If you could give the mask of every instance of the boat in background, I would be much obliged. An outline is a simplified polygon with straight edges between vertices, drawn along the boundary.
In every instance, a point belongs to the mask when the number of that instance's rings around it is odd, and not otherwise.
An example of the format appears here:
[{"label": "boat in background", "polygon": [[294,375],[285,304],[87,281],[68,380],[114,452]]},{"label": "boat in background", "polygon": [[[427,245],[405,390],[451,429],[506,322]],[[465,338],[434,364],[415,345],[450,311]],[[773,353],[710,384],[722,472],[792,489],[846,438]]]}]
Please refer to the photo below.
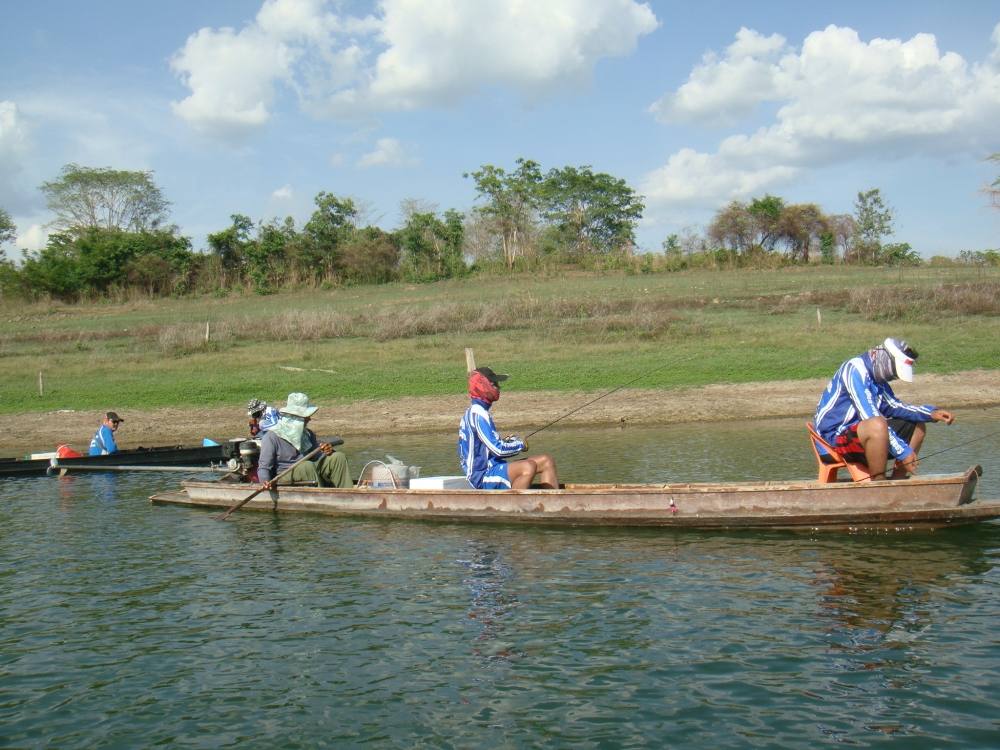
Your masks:
[{"label": "boat in background", "polygon": [[[698,529],[747,528],[844,529],[852,530],[934,528],[980,522],[1000,517],[1000,501],[974,501],[974,495],[982,467],[974,466],[962,473],[915,476],[906,480],[819,482],[814,480],[731,483],[622,484],[566,484],[559,489],[483,490],[450,487],[446,480],[433,488],[363,486],[347,489],[280,485],[277,491],[263,492],[243,506],[247,510],[315,513],[373,518],[469,522],[520,523],[554,525],[655,526]],[[152,503],[226,509],[246,499],[260,485],[228,481],[185,481],[181,490],[151,496]],[[420,485],[428,487],[427,477]]]},{"label": "boat in background", "polygon": [[44,454],[35,454],[28,458],[0,458],[0,477],[21,477],[40,476],[68,471],[99,470],[114,471],[169,469],[179,467],[204,468],[209,470],[224,467],[233,455],[234,447],[232,442],[210,445],[153,447],[122,450],[110,455],[93,456],[67,455],[60,456],[55,452]]}]

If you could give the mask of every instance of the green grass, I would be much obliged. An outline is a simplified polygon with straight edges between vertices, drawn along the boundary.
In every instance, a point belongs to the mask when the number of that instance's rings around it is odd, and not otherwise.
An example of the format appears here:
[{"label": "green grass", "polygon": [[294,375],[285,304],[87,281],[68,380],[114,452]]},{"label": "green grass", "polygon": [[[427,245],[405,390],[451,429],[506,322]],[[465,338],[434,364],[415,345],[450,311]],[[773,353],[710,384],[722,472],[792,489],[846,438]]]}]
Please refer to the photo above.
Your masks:
[{"label": "green grass", "polygon": [[[243,404],[250,395],[277,401],[294,389],[324,401],[464,392],[464,347],[474,347],[478,362],[513,374],[508,389],[605,390],[635,380],[634,387],[652,388],[829,376],[842,360],[891,334],[905,338],[921,352],[920,371],[941,373],[1000,366],[1000,272],[975,269],[864,269],[834,267],[762,271],[694,272],[638,276],[617,274],[472,279],[424,285],[393,285],[272,295],[142,301],[120,304],[6,306],[0,309],[0,413],[84,409]],[[38,393],[38,371],[43,372],[44,396]]]}]

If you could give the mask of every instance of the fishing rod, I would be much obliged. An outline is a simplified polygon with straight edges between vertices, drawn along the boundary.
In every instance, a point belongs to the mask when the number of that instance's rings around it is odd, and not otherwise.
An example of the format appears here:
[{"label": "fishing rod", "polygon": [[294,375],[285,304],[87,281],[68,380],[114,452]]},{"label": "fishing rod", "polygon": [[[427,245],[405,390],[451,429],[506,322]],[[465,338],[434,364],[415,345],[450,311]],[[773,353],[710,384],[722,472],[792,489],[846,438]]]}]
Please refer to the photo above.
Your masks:
[{"label": "fishing rod", "polygon": [[615,393],[648,376],[667,368],[694,358],[695,353],[685,357],[673,360],[661,366],[649,371],[643,373],[637,377],[607,392],[580,406],[575,408],[525,436],[525,440],[571,415],[602,399]]}]

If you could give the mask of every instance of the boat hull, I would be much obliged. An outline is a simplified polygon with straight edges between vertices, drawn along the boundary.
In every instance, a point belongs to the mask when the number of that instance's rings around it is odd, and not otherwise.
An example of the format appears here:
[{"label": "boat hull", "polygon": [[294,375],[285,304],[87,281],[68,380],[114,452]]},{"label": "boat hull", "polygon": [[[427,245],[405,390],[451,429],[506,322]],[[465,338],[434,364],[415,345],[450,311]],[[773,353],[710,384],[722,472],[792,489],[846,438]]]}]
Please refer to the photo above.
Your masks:
[{"label": "boat hull", "polygon": [[[232,450],[228,444],[212,446],[178,446],[143,448],[124,450],[109,455],[68,458],[58,458],[59,469],[97,469],[103,467],[152,466],[215,466],[225,463],[230,456]],[[49,458],[34,459],[23,459],[7,458],[0,460],[0,477],[41,476],[48,474],[52,464]]]},{"label": "boat hull", "polygon": [[[936,527],[978,522],[1000,517],[1000,502],[972,502],[981,469],[974,467],[962,473],[914,478],[910,480],[823,484],[813,481],[701,484],[627,485],[568,485],[558,490],[537,489],[500,491],[361,488],[341,489],[290,486],[256,496],[243,509],[462,522],[506,522],[555,525],[661,526],[692,528],[895,528]],[[258,486],[235,483],[184,481],[182,491],[153,495],[153,503],[227,508],[245,499]]]}]

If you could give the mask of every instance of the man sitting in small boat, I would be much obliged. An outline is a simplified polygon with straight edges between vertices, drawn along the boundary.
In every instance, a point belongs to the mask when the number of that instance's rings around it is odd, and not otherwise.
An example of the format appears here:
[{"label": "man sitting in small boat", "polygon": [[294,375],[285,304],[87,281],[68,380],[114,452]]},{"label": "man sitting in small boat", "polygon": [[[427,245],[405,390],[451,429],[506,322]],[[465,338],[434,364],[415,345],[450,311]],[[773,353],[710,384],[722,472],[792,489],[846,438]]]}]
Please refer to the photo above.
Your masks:
[{"label": "man sitting in small boat", "polygon": [[89,450],[89,455],[93,456],[100,455],[108,455],[116,453],[119,449],[115,440],[114,434],[118,428],[120,423],[124,421],[116,412],[108,411],[102,421],[90,443]]},{"label": "man sitting in small boat", "polygon": [[280,418],[280,412],[276,407],[270,406],[264,401],[254,398],[249,401],[247,407],[247,412],[249,420],[249,430],[251,437],[258,437],[260,433],[266,432],[267,430],[276,425]]},{"label": "man sitting in small boat", "polygon": [[335,451],[331,443],[319,443],[315,433],[306,426],[319,407],[311,404],[305,393],[290,393],[286,405],[280,409],[280,418],[277,424],[263,433],[257,471],[259,481],[269,490],[274,488],[273,477],[287,469],[318,447],[323,455],[316,460],[306,461],[296,467],[287,478],[290,483],[315,483],[325,487],[351,488],[353,484],[347,460],[343,453]]},{"label": "man sitting in small boat", "polygon": [[555,489],[559,487],[556,465],[553,458],[546,453],[511,462],[506,459],[528,449],[527,441],[514,436],[500,437],[489,410],[500,397],[500,382],[508,378],[506,374],[498,375],[488,367],[480,367],[469,374],[468,389],[471,402],[459,425],[458,454],[462,468],[471,485],[478,489],[524,489],[530,487],[534,476],[538,474],[540,487]]},{"label": "man sitting in small boat", "polygon": [[883,343],[844,362],[833,377],[819,401],[815,415],[815,426],[819,434],[849,462],[866,464],[873,479],[884,478],[890,454],[895,460],[891,478],[898,479],[917,472],[918,464],[917,456],[926,434],[925,424],[934,421],[951,425],[955,418],[951,413],[931,405],[912,405],[897,398],[889,384],[894,378],[913,383],[913,366],[918,356],[916,351],[899,339],[887,338]]}]

